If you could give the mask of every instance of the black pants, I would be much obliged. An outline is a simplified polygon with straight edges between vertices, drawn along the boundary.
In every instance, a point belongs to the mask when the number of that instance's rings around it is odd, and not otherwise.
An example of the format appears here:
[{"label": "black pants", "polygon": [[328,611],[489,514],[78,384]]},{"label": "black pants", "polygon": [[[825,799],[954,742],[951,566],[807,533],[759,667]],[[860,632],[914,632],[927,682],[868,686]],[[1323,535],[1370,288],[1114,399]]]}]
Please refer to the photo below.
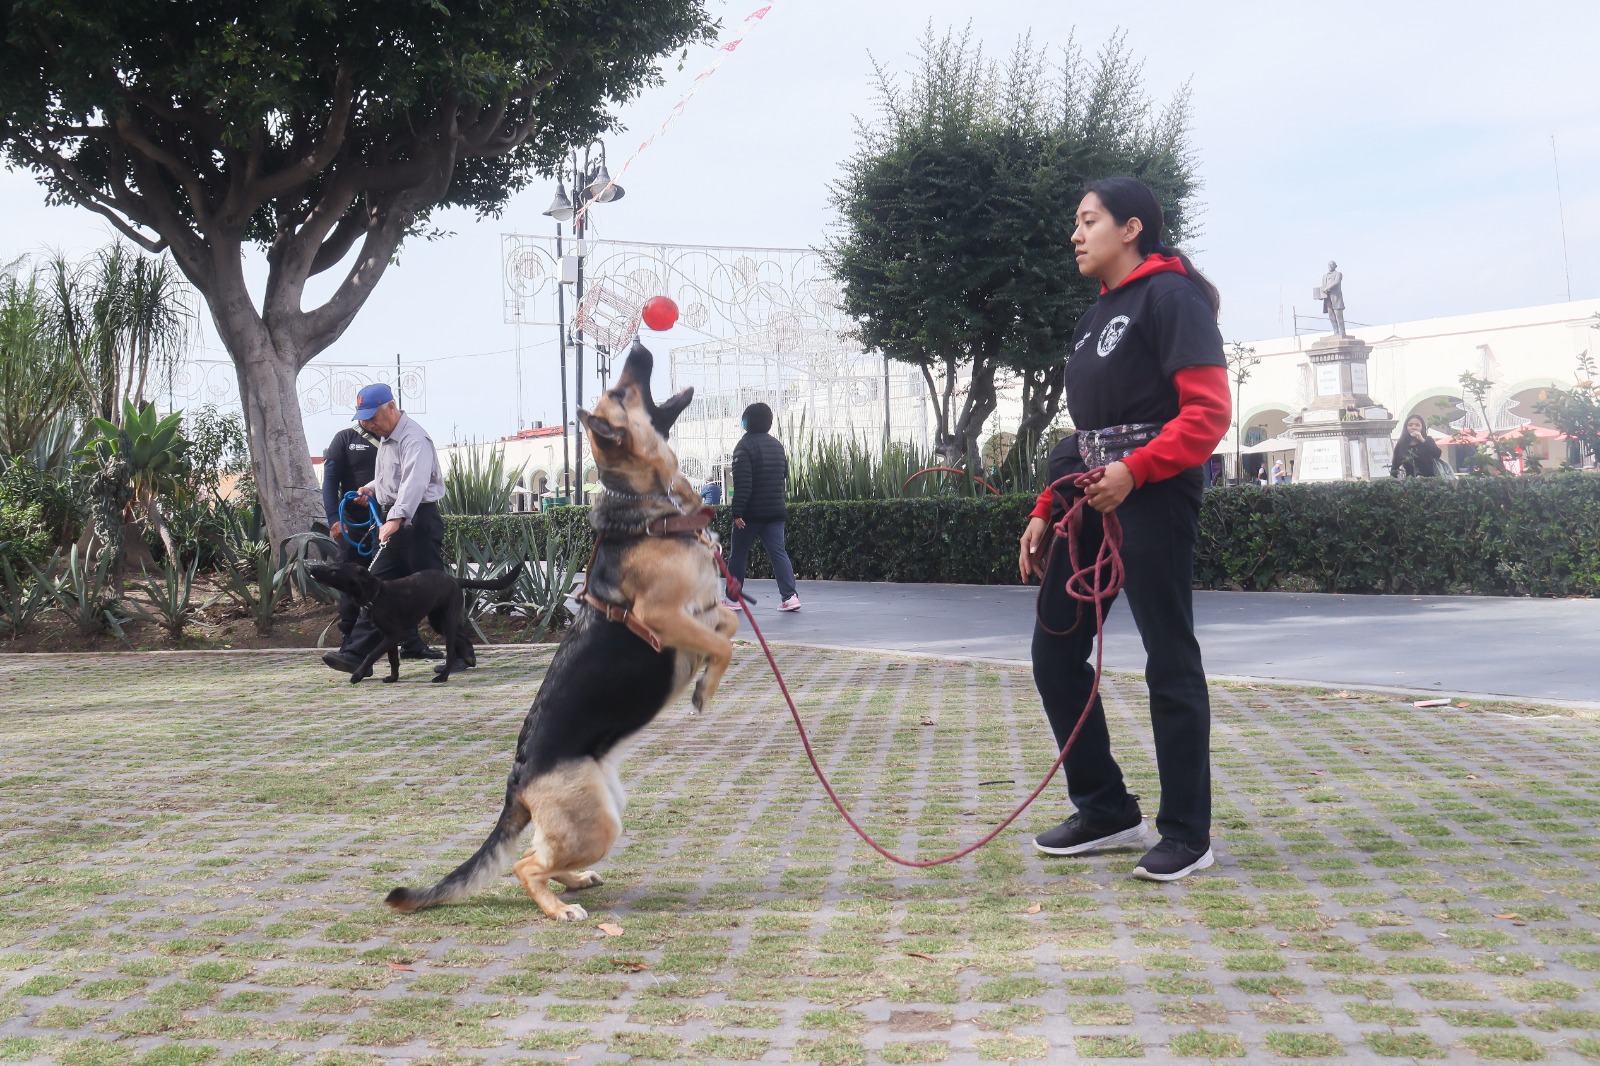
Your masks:
[{"label": "black pants", "polygon": [[[443,555],[444,524],[437,503],[422,503],[411,520],[407,521],[370,559],[369,572],[381,580],[393,580],[426,570],[445,570]],[[383,636],[362,612],[344,645],[346,653],[364,657],[380,645]],[[403,650],[412,651],[426,646],[425,642],[414,628],[403,643]]]},{"label": "black pants", "polygon": [[[1202,848],[1210,846],[1211,792],[1209,753],[1209,696],[1193,624],[1192,597],[1193,561],[1199,514],[1198,492],[1178,479],[1150,484],[1131,493],[1117,511],[1123,527],[1124,591],[1147,653],[1146,676],[1161,790],[1156,826],[1161,836]],[[1091,605],[1084,605],[1082,618],[1070,634],[1056,637],[1036,623],[1032,646],[1033,674],[1058,746],[1065,743],[1083,711],[1093,682],[1094,615]],[[1103,708],[1097,696],[1064,764],[1070,800],[1088,817],[1114,817],[1122,812],[1127,791],[1120,768],[1113,756]],[[1073,624],[1076,603],[1061,592],[1068,569],[1066,544],[1056,549],[1040,600],[1044,621],[1056,631]],[[1084,524],[1080,560],[1091,560],[1103,534],[1100,515],[1090,510]]]},{"label": "black pants", "polygon": [[[340,650],[346,650],[350,636],[353,631],[359,616],[360,608],[353,596],[346,592],[341,592],[338,601],[338,614],[337,625],[341,635]],[[339,561],[365,565],[370,557],[361,555],[342,535],[337,538],[340,550]],[[376,544],[376,532],[373,531],[371,540]]]},{"label": "black pants", "polygon": [[752,522],[747,520],[744,528],[733,527],[732,536],[732,547],[728,570],[742,584],[746,571],[749,553],[755,540],[759,537],[767,553],[778,586],[780,602],[798,593],[792,562],[786,550],[784,521],[766,522]]}]

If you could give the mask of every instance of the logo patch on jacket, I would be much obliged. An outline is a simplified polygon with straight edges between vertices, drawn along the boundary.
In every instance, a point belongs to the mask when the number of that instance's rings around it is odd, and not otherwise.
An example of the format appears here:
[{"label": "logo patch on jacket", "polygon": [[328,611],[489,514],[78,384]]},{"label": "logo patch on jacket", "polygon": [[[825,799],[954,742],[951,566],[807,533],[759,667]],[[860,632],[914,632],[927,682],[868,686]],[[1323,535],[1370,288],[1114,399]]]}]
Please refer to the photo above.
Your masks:
[{"label": "logo patch on jacket", "polygon": [[1114,350],[1126,331],[1130,323],[1128,316],[1124,315],[1118,315],[1106,324],[1102,330],[1097,345],[1097,354],[1103,358],[1107,356]]}]

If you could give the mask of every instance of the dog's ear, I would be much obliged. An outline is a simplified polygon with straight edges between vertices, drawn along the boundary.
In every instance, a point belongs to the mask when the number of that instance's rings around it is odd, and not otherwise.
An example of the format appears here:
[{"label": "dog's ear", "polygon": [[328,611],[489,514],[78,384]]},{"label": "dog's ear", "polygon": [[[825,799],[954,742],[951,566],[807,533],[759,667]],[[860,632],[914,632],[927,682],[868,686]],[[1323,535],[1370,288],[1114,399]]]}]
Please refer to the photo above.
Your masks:
[{"label": "dog's ear", "polygon": [[694,390],[692,385],[656,407],[651,414],[652,425],[663,438],[668,436],[671,428],[693,399]]},{"label": "dog's ear", "polygon": [[627,438],[627,430],[623,427],[617,427],[603,419],[579,408],[578,416],[583,425],[589,430],[591,437],[595,443],[611,447],[620,445]]}]

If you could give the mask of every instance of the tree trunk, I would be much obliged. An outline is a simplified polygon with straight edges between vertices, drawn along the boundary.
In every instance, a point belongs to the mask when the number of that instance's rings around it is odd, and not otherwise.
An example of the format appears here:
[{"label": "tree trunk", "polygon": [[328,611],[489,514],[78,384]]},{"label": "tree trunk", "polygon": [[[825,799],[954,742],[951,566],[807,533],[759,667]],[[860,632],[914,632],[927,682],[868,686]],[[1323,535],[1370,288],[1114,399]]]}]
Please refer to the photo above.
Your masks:
[{"label": "tree trunk", "polygon": [[960,456],[965,469],[974,472],[981,470],[981,460],[978,447],[978,439],[989,416],[997,406],[995,383],[997,367],[993,359],[985,359],[980,362],[975,361],[960,413],[950,433],[950,449],[952,454]]},{"label": "tree trunk", "polygon": [[1064,391],[1064,367],[1059,365],[1055,367],[1023,371],[1021,375],[1023,388],[1022,401],[1023,412],[1016,431],[1017,445],[1034,448],[1059,413]]},{"label": "tree trunk", "polygon": [[299,356],[272,344],[263,330],[260,337],[229,345],[236,367],[243,415],[250,444],[252,468],[266,521],[271,549],[275,554],[291,535],[309,530],[312,522],[322,517],[320,494],[302,418],[297,387]]}]

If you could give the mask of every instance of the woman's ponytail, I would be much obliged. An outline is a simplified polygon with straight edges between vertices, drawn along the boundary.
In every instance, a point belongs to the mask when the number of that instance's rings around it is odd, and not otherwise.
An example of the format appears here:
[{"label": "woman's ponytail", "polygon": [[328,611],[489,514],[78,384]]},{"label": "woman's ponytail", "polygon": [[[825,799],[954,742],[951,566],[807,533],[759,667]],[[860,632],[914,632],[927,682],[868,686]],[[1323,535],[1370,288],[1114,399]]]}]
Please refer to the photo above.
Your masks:
[{"label": "woman's ponytail", "polygon": [[1184,252],[1167,244],[1162,237],[1164,214],[1152,190],[1136,178],[1122,176],[1102,179],[1088,185],[1084,193],[1094,193],[1119,226],[1125,224],[1131,218],[1139,218],[1142,224],[1137,250],[1143,256],[1154,254],[1176,257],[1182,265],[1189,279],[1196,287],[1216,315],[1220,313],[1220,294],[1215,285],[1198,270]]}]

